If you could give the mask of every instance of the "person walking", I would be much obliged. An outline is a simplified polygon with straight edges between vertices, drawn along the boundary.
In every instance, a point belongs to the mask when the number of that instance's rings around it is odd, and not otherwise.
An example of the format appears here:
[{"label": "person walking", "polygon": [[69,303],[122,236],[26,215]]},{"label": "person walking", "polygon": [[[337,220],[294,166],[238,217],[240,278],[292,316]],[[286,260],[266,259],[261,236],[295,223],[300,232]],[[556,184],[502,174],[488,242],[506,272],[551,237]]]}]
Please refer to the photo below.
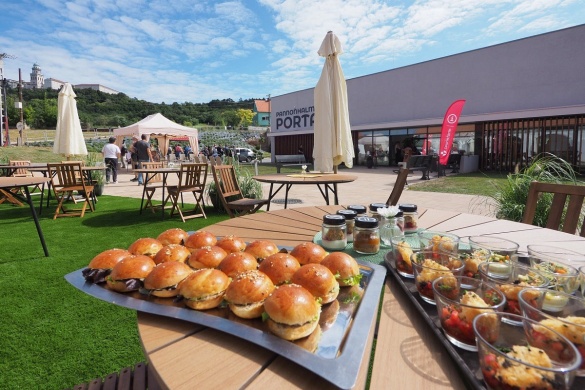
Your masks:
[{"label": "person walking", "polygon": [[[137,156],[139,168],[142,168],[142,162],[148,162],[152,161],[152,156],[150,148],[150,143],[146,141],[147,137],[146,133],[141,135],[141,140],[137,141],[134,145],[135,152]],[[138,185],[143,185],[144,181],[143,180],[143,174],[139,173],[137,178],[138,182]]]},{"label": "person walking", "polygon": [[121,151],[119,147],[115,143],[117,137],[109,137],[109,143],[104,146],[101,151],[104,156],[106,167],[106,184],[110,184],[110,171],[112,174],[112,179],[114,184],[118,184],[117,177],[117,173],[118,161],[121,155]]}]

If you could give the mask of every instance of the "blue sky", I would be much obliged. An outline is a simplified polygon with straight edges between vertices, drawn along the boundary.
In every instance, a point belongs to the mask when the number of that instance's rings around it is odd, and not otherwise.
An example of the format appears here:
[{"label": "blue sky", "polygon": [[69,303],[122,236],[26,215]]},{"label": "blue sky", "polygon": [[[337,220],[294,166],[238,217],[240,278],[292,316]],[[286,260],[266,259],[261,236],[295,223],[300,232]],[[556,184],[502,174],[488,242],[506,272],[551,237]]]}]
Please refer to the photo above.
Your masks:
[{"label": "blue sky", "polygon": [[213,99],[261,98],[270,95],[275,96],[316,86],[324,61],[316,52],[329,29],[337,34],[343,44],[344,52],[340,60],[347,79],[400,67],[585,23],[585,0],[242,0],[238,1],[166,0],[20,0],[3,2],[0,6],[0,51],[17,57],[4,60],[4,77],[18,80],[18,67],[22,70],[24,80],[28,81],[33,62],[39,63],[45,77],[76,83],[99,83],[136,98],[154,102],[207,102]]}]

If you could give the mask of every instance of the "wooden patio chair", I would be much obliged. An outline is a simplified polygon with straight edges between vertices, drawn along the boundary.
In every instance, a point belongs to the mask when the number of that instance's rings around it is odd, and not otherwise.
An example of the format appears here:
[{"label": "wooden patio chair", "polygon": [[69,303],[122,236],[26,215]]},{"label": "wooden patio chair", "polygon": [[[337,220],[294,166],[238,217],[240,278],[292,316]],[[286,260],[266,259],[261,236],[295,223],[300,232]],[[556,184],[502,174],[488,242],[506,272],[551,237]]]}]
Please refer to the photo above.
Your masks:
[{"label": "wooden patio chair", "polygon": [[[553,197],[552,204],[549,211],[546,226],[546,228],[557,230],[562,224],[562,231],[571,234],[577,234],[579,219],[585,197],[585,186],[537,182],[533,181],[530,185],[526,206],[523,217],[522,223],[532,224],[535,216],[538,201],[542,193],[552,193]],[[579,235],[585,238],[585,223],[579,231]],[[567,203],[566,213],[563,212]]]},{"label": "wooden patio chair", "polygon": [[407,181],[407,177],[409,173],[409,169],[405,168],[399,169],[399,172],[396,181],[389,197],[387,201],[386,200],[386,205],[391,206],[395,206],[398,202],[403,191]]},{"label": "wooden patio chair", "polygon": [[[94,205],[90,198],[92,192],[94,188],[92,184],[87,184],[85,180],[79,180],[78,177],[83,178],[80,162],[67,162],[65,163],[47,164],[48,171],[51,178],[52,188],[58,201],[58,205],[53,218],[68,216],[78,216],[83,217],[88,204],[91,211],[94,212]],[[75,199],[74,193],[80,194],[82,198],[80,200],[83,204],[82,208],[72,209],[67,210],[64,205],[65,200],[70,199]]]},{"label": "wooden patio chair", "polygon": [[252,199],[244,197],[239,187],[233,165],[212,165],[212,171],[217,192],[226,211],[231,218],[236,217],[236,213],[239,215],[243,215],[257,212],[262,206],[267,205],[269,201],[266,199]]},{"label": "wooden patio chair", "polygon": [[[145,210],[148,206],[154,214],[155,210],[155,207],[161,207],[163,206],[154,206],[152,202],[153,197],[156,190],[163,187],[162,182],[162,174],[158,173],[152,177],[145,186],[146,203],[145,203],[144,208]],[[157,168],[163,168],[164,164],[163,162],[142,162],[142,167],[146,169]]]},{"label": "wooden patio chair", "polygon": [[[175,186],[168,186],[168,199],[172,201],[171,218],[176,210],[177,210],[183,222],[187,219],[202,217],[206,218],[203,196],[207,177],[208,165],[203,163],[182,163],[179,175],[179,183]],[[182,211],[183,206],[183,193],[192,193],[195,199],[195,207],[187,214]],[[181,206],[178,205],[179,197],[181,198]]]}]

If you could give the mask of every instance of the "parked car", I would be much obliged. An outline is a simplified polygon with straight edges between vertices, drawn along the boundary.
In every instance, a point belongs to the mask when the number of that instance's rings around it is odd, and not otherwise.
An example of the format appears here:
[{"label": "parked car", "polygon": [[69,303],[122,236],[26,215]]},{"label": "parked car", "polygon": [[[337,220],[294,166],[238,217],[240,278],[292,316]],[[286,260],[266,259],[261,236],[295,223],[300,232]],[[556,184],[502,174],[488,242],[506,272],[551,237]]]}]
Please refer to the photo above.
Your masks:
[{"label": "parked car", "polygon": [[256,158],[256,156],[255,152],[248,148],[235,148],[235,152],[239,162],[250,162]]}]

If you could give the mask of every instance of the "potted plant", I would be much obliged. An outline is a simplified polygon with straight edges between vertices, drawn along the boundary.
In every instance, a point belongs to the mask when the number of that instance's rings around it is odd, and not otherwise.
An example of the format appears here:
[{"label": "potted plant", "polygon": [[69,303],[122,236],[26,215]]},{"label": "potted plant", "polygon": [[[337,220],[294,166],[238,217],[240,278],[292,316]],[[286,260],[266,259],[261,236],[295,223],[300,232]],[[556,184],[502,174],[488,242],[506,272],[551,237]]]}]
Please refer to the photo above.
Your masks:
[{"label": "potted plant", "polygon": [[[105,170],[96,170],[91,172],[91,176],[94,187],[94,192],[96,196],[100,196],[103,194],[105,183]],[[86,166],[103,166],[104,164],[101,154],[102,153],[90,152],[86,159]]]},{"label": "potted plant", "polygon": [[[242,171],[239,164],[235,158],[234,163],[234,167],[237,179],[238,185],[244,197],[254,199],[262,199],[262,186],[258,181],[254,180],[251,174],[247,171]],[[224,210],[217,189],[215,182],[212,180],[209,184],[207,191],[208,196],[215,210],[220,211]]]}]

